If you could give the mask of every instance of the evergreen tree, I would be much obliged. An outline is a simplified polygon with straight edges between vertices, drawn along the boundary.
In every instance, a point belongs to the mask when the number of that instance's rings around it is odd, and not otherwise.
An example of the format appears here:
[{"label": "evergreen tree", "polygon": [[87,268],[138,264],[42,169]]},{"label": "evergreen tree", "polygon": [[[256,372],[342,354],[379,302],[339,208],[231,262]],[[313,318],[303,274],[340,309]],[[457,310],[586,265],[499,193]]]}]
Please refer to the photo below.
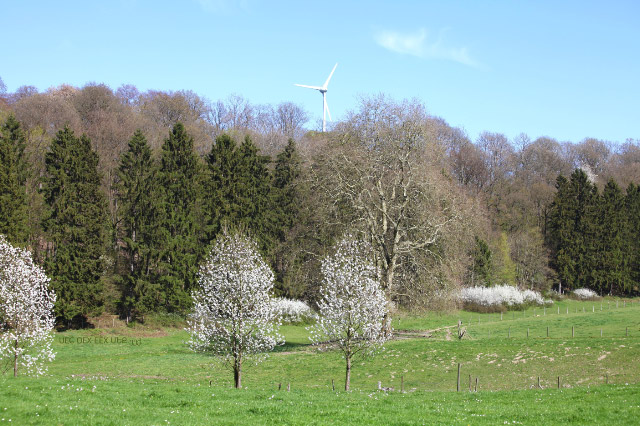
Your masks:
[{"label": "evergreen tree", "polygon": [[598,195],[597,188],[589,180],[585,172],[580,169],[576,169],[568,182],[563,176],[559,176],[556,183],[557,191],[550,208],[549,231],[549,242],[552,249],[552,264],[558,274],[560,280],[559,287],[560,292],[564,286],[568,290],[583,287],[591,288],[595,286],[597,275],[596,271],[598,248],[597,244],[598,232]]},{"label": "evergreen tree", "polygon": [[551,249],[551,262],[558,275],[559,281],[558,291],[562,293],[563,283],[565,287],[574,281],[575,269],[575,262],[571,254],[573,233],[573,210],[569,182],[564,176],[560,175],[556,181],[556,193],[549,210],[548,236]]},{"label": "evergreen tree", "polygon": [[598,229],[596,265],[595,271],[596,275],[595,286],[600,293],[608,292],[610,294],[623,291],[629,283],[628,272],[625,264],[624,239],[626,225],[625,214],[625,200],[621,190],[614,180],[610,178],[605,187],[600,202]]},{"label": "evergreen tree", "polygon": [[473,285],[483,285],[488,287],[492,285],[492,279],[491,279],[493,267],[492,262],[492,253],[487,243],[483,240],[476,236],[474,248],[472,252],[471,279]]},{"label": "evergreen tree", "polygon": [[43,227],[50,241],[46,263],[46,270],[52,278],[52,282],[57,298],[55,309],[57,315],[68,321],[80,315],[85,316],[99,312],[103,303],[102,296],[102,285],[100,278],[102,274],[107,231],[105,227],[108,222],[106,199],[100,190],[100,176],[98,172],[98,155],[92,150],[89,138],[84,135],[79,139],[75,137],[73,131],[66,127],[57,133],[45,158],[46,173],[43,184],[44,198],[49,210],[43,222]]},{"label": "evergreen tree", "polygon": [[127,151],[122,154],[118,172],[118,181],[114,186],[118,203],[118,236],[126,264],[126,270],[121,278],[122,298],[123,308],[129,318],[133,311],[143,313],[157,309],[164,299],[161,288],[154,282],[152,273],[156,265],[160,243],[159,225],[161,216],[161,209],[158,204],[157,189],[155,179],[156,172],[147,140],[141,131],[137,130],[129,142]]},{"label": "evergreen tree", "polygon": [[164,308],[169,312],[185,312],[190,308],[191,302],[190,291],[196,280],[198,262],[203,253],[203,249],[199,243],[200,229],[197,210],[201,192],[200,181],[200,166],[193,148],[193,139],[186,131],[182,123],[176,123],[162,147],[161,168],[158,174],[158,182],[162,207],[162,217],[159,229],[162,236],[161,265],[157,271],[164,298]]},{"label": "evergreen tree", "polygon": [[0,129],[0,234],[5,234],[9,241],[15,244],[26,243],[28,236],[28,216],[27,212],[28,206],[26,192],[26,182],[28,175],[28,167],[24,152],[26,141],[25,134],[20,124],[13,115],[10,115]]},{"label": "evergreen tree", "polygon": [[275,219],[274,224],[274,242],[273,265],[276,277],[276,288],[286,296],[292,298],[300,296],[298,289],[293,289],[296,285],[287,274],[288,270],[299,261],[296,257],[292,245],[294,245],[292,230],[300,221],[300,207],[301,199],[299,183],[299,179],[301,172],[301,163],[297,152],[296,145],[293,139],[289,139],[287,145],[283,151],[277,155],[273,178],[273,206],[272,211]]},{"label": "evergreen tree", "polygon": [[263,253],[267,253],[272,246],[275,218],[271,193],[270,174],[267,166],[270,158],[258,154],[258,150],[248,136],[239,147],[229,135],[223,134],[217,138],[207,159],[208,169],[206,209],[207,215],[207,242],[212,241],[225,227],[246,229],[256,238]]},{"label": "evergreen tree", "polygon": [[624,234],[625,260],[625,269],[627,273],[625,287],[631,292],[638,293],[638,283],[640,283],[640,186],[630,184],[627,189],[625,200],[625,219],[626,225]]}]

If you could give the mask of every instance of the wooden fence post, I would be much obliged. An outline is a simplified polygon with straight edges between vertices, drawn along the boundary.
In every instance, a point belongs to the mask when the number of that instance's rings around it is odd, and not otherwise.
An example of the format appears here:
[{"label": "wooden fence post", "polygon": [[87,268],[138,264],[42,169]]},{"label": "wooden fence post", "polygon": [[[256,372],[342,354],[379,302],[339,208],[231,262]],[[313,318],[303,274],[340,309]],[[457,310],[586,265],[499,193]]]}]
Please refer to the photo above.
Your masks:
[{"label": "wooden fence post", "polygon": [[572,326],[572,337],[574,337],[574,326]]},{"label": "wooden fence post", "polygon": [[401,379],[401,393],[404,393],[404,377],[402,374]]},{"label": "wooden fence post", "polygon": [[549,336],[549,328],[547,325],[546,333],[547,331],[546,335],[547,333],[547,339]]},{"label": "wooden fence post", "polygon": [[461,391],[460,390],[460,373],[461,365],[462,364],[458,363],[457,384],[457,392]]},{"label": "wooden fence post", "polygon": [[510,338],[510,334],[511,326],[509,326],[508,333],[508,338]]},{"label": "wooden fence post", "polygon": [[332,389],[335,393],[335,386],[334,379],[331,380],[332,385]]},{"label": "wooden fence post", "polygon": [[538,376],[537,379],[537,386],[540,390],[541,389],[540,380],[540,376]]},{"label": "wooden fence post", "polygon": [[472,379],[470,373],[469,375],[469,392],[471,392],[472,386]]},{"label": "wooden fence post", "polygon": [[380,391],[382,390],[381,381],[378,381],[378,390]]},{"label": "wooden fence post", "polygon": [[478,390],[478,379],[476,376],[475,383],[475,387],[474,391],[477,392]]},{"label": "wooden fence post", "polygon": [[287,392],[291,391],[290,390],[290,383],[291,382],[287,383]]},{"label": "wooden fence post", "polygon": [[557,384],[559,390],[560,388],[560,376],[558,376],[557,379]]}]

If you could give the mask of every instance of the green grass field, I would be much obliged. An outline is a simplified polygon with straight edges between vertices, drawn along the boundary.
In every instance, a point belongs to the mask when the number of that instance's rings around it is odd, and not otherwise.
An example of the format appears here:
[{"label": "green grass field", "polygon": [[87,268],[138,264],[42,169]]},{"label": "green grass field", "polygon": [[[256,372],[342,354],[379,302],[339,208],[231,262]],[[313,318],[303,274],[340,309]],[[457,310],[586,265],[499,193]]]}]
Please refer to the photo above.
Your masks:
[{"label": "green grass field", "polygon": [[[177,329],[154,330],[142,327],[99,329],[57,333],[55,339],[56,359],[49,367],[49,376],[37,378],[3,376],[0,380],[0,423],[15,424],[148,424],[597,424],[602,423],[639,424],[640,409],[640,302],[604,301],[600,311],[600,302],[559,302],[545,310],[538,308],[500,314],[457,312],[416,317],[406,316],[394,318],[394,326],[401,334],[375,357],[354,363],[351,393],[343,392],[344,360],[333,350],[319,351],[308,343],[308,334],[304,326],[284,326],[282,331],[288,341],[260,365],[246,365],[243,376],[244,390],[232,390],[232,374],[209,357],[191,352],[184,343],[187,333]],[[456,324],[460,318],[468,336],[458,341]],[[461,367],[461,392],[456,392],[458,363]],[[473,388],[477,377],[479,392],[468,392],[470,377]],[[377,382],[394,391],[377,392]],[[403,381],[405,393],[399,392]]]}]

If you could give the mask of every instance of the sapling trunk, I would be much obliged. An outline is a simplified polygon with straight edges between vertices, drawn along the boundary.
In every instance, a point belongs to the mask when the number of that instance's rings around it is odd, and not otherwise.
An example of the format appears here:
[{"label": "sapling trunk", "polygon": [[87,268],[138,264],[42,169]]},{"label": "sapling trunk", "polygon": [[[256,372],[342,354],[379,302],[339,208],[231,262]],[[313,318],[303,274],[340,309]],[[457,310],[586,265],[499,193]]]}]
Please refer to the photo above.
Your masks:
[{"label": "sapling trunk", "polygon": [[349,391],[350,389],[350,385],[351,365],[351,356],[347,354],[346,359],[346,370],[345,387],[345,391]]}]

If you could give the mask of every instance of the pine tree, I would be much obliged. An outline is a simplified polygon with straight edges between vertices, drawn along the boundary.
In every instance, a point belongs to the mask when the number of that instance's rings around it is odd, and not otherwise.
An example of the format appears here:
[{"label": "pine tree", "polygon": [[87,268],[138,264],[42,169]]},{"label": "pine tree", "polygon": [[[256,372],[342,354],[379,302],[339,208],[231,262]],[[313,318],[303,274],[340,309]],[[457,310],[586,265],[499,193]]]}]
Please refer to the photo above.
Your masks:
[{"label": "pine tree", "polygon": [[0,234],[5,234],[9,241],[15,244],[21,244],[26,242],[28,237],[28,216],[27,212],[28,206],[26,192],[26,182],[28,175],[28,167],[24,153],[26,142],[25,134],[20,124],[13,115],[10,115],[0,129]]},{"label": "pine tree", "polygon": [[153,278],[153,271],[156,266],[160,243],[159,225],[162,212],[158,204],[157,189],[155,180],[156,172],[149,146],[143,133],[138,129],[129,142],[127,151],[122,154],[118,172],[118,181],[114,186],[118,203],[118,235],[126,264],[126,270],[121,278],[122,298],[122,305],[128,317],[132,315],[132,310],[141,313],[156,310],[164,299],[162,292]]},{"label": "pine tree", "polygon": [[559,282],[558,292],[562,292],[563,285],[566,287],[571,285],[574,280],[575,263],[570,251],[572,247],[573,214],[572,209],[572,201],[570,193],[569,181],[564,176],[560,175],[556,181],[556,193],[549,210],[548,236],[551,249],[551,264],[558,274]]},{"label": "pine tree", "polygon": [[45,158],[46,175],[43,184],[44,198],[49,210],[42,225],[50,240],[46,264],[47,271],[52,278],[53,287],[58,297],[55,308],[57,315],[69,321],[80,315],[85,316],[99,312],[103,304],[101,276],[104,268],[104,258],[108,219],[106,200],[100,189],[100,176],[98,172],[98,155],[92,150],[89,138],[83,135],[79,140],[69,128],[65,127],[57,133]]},{"label": "pine tree", "polygon": [[176,123],[162,147],[161,168],[158,174],[158,184],[161,189],[162,217],[160,228],[162,239],[162,247],[161,264],[158,270],[159,282],[165,295],[164,308],[169,312],[186,312],[191,306],[190,290],[195,283],[198,263],[203,253],[203,249],[199,243],[200,229],[197,210],[201,192],[200,185],[200,164],[193,148],[193,139],[186,131],[182,123]]}]

